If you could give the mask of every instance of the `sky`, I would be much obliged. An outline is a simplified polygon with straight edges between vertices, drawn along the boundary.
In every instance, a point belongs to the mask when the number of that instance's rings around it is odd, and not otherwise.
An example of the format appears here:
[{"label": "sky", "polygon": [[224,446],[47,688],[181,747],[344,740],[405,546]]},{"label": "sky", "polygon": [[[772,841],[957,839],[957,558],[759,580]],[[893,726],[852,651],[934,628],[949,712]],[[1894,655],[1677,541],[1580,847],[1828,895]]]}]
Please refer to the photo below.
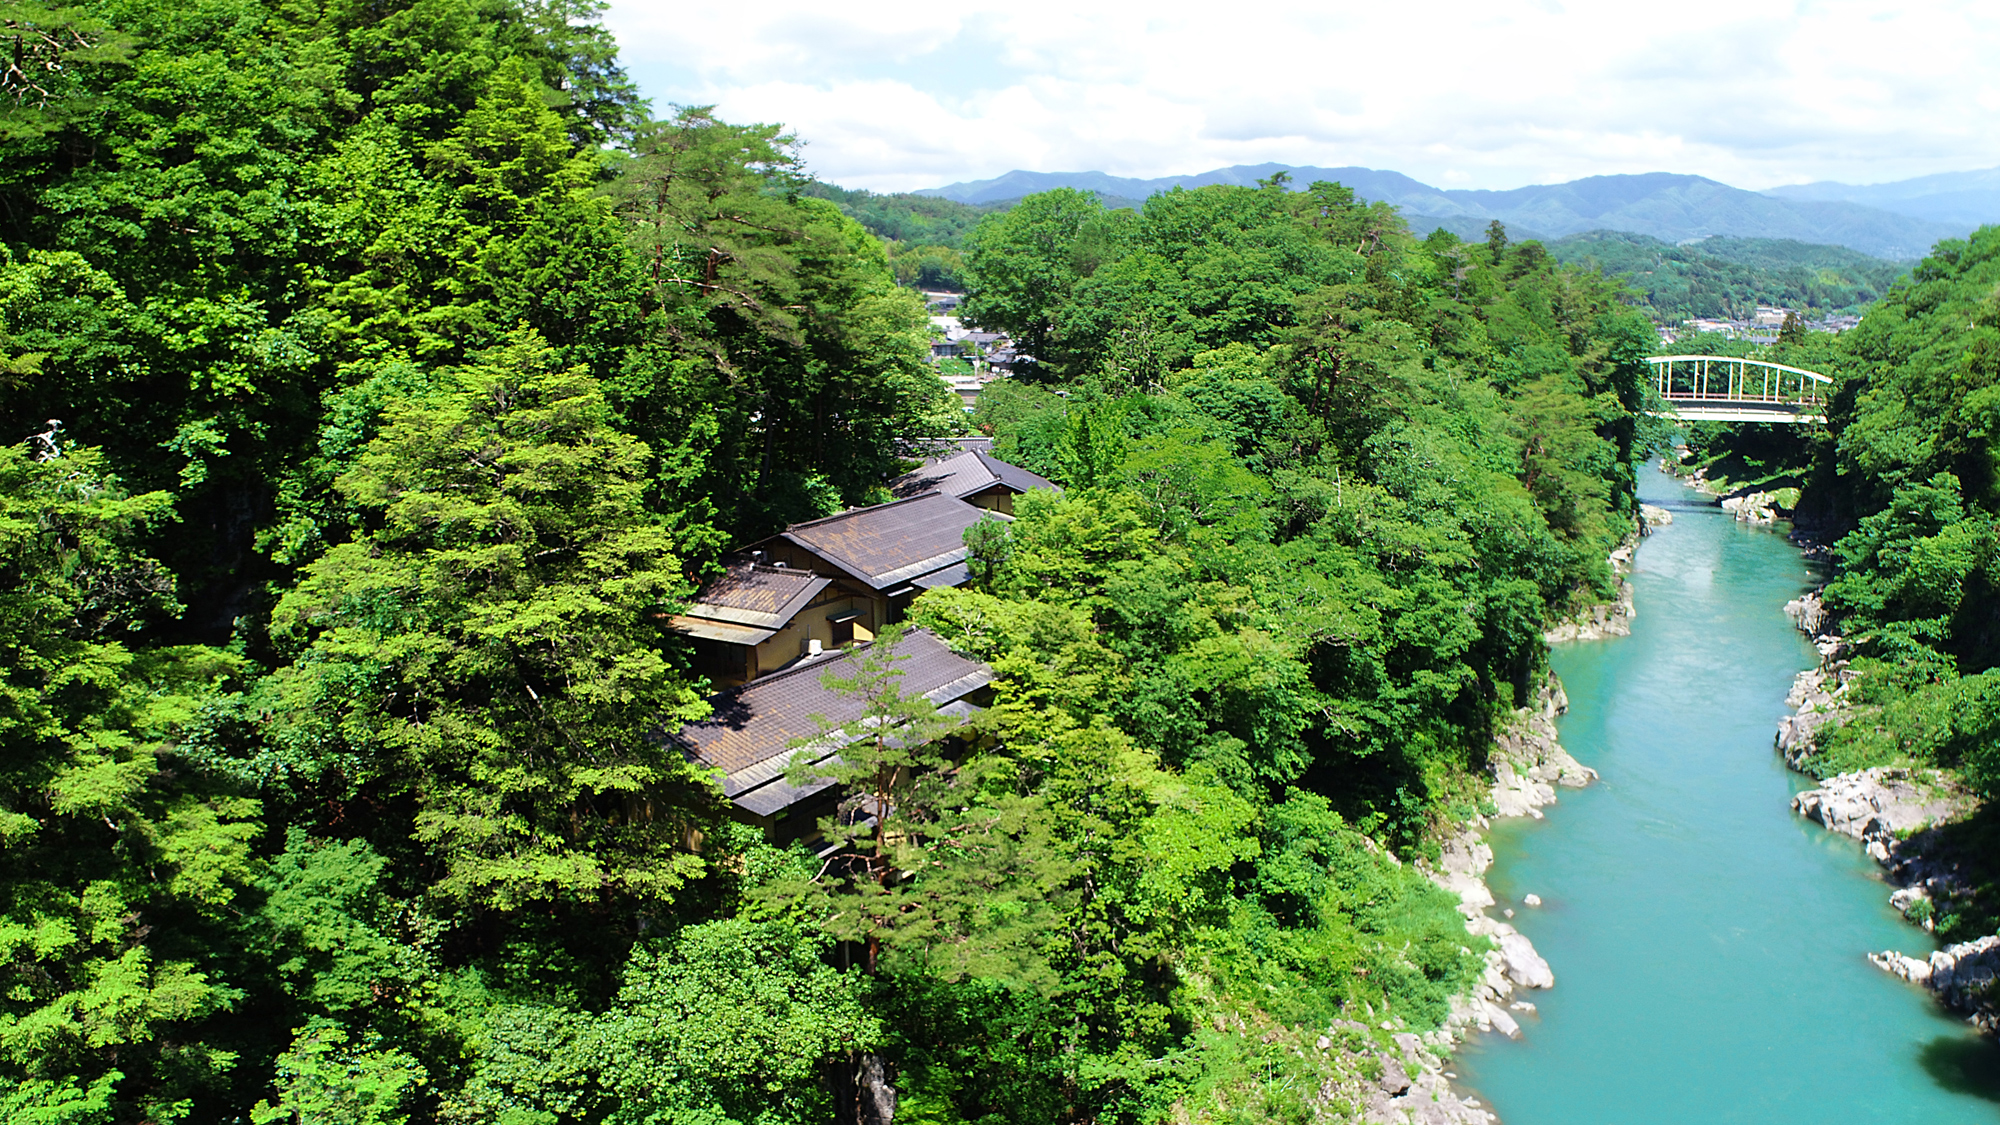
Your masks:
[{"label": "sky", "polygon": [[1749,190],[1824,179],[1867,184],[2000,164],[2000,3],[1679,0],[1675,3],[1417,0],[1267,0],[1250,6],[962,0],[864,0],[837,5],[786,0],[700,4],[613,0],[604,20],[618,37],[625,65],[662,116],[670,104],[713,104],[726,121],[780,123],[800,134],[809,168],[823,180],[848,187],[897,192],[992,176],[1014,169],[1151,177],[1263,162],[1393,169],[1440,187],[1509,188],[1591,175],[1659,171],[1700,174]]}]

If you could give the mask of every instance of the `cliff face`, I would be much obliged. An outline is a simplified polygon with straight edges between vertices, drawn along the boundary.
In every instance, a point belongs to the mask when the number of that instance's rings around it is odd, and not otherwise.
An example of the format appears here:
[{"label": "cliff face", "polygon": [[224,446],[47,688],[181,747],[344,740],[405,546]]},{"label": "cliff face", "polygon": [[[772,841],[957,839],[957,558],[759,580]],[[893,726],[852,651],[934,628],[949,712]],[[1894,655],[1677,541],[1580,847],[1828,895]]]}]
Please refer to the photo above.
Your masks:
[{"label": "cliff face", "polygon": [[[1555,986],[1554,969],[1510,923],[1512,908],[1492,916],[1496,901],[1483,879],[1494,854],[1482,836],[1492,823],[1486,815],[1477,815],[1443,843],[1439,860],[1417,865],[1432,881],[1458,897],[1468,933],[1487,949],[1485,971],[1467,994],[1455,997],[1445,1026],[1426,1035],[1394,1033],[1387,1048],[1368,1026],[1352,1020],[1336,1020],[1314,1044],[1319,1051],[1343,1054],[1342,1077],[1320,1092],[1322,1105],[1351,1107],[1366,1125],[1490,1125],[1498,1119],[1473,1096],[1454,1088],[1449,1059],[1452,1047],[1475,1032],[1497,1032],[1516,1039],[1523,1035],[1521,1020],[1537,1012],[1525,993]],[[1576,761],[1557,742],[1553,719],[1567,709],[1567,698],[1552,675],[1543,682],[1533,706],[1520,709],[1496,737],[1489,760],[1489,800],[1495,817],[1542,817],[1541,808],[1556,801],[1558,788],[1587,786],[1598,775]],[[1530,894],[1521,905],[1535,908],[1541,900]],[[1393,1032],[1402,1025],[1384,1022],[1380,1030]]]}]

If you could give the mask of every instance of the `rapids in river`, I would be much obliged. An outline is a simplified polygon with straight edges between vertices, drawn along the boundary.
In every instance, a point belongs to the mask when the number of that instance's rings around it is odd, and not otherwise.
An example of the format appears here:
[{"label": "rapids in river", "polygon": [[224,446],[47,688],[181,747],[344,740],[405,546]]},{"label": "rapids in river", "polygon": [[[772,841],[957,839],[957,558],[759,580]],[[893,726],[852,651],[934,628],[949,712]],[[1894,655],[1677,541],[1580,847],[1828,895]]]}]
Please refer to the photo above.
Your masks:
[{"label": "rapids in river", "polygon": [[[1633,574],[1638,614],[1629,637],[1557,646],[1553,660],[1571,701],[1559,728],[1564,747],[1603,776],[1591,789],[1565,790],[1544,819],[1497,822],[1488,884],[1556,972],[1555,989],[1527,994],[1540,1011],[1523,1019],[1521,1041],[1482,1036],[1460,1050],[1452,1065],[1508,1125],[1667,1125],[2000,1122],[2000,1051],[1918,989],[1871,966],[1865,953],[1890,948],[1924,956],[1936,945],[1887,906],[1889,888],[1859,846],[1791,813],[1788,799],[1812,782],[1788,770],[1771,746],[1793,676],[1818,658],[1781,609],[1818,579],[1780,531],[1746,526],[1653,468],[1639,472],[1642,499],[1673,511],[1674,521],[1641,543]],[[1533,892],[1545,904],[1526,909],[1520,899]]]}]

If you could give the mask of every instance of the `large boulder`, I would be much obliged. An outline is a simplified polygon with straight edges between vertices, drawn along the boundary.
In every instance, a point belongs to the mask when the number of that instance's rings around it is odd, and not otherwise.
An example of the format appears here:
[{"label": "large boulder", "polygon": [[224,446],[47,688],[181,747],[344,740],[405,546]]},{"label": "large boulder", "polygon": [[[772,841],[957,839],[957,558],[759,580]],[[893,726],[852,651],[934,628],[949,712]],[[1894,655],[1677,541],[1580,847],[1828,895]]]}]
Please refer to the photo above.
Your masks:
[{"label": "large boulder", "polygon": [[1540,956],[1527,937],[1516,932],[1500,936],[1500,950],[1508,978],[1523,988],[1544,989],[1553,987],[1555,982],[1552,970],[1546,960]]},{"label": "large boulder", "polygon": [[1881,862],[1894,850],[1900,836],[1964,813],[1968,798],[1944,786],[1935,776],[1927,778],[1912,770],[1893,767],[1876,767],[1826,778],[1819,787],[1798,793],[1792,800],[1793,810],[1831,830],[1859,840]]},{"label": "large boulder", "polygon": [[1973,941],[1951,945],[1923,959],[1890,951],[1869,954],[1870,961],[1884,970],[1927,988],[1948,1006],[1969,1013],[1974,1024],[1989,1032],[2000,1030],[2000,1013],[1994,1006],[1994,982],[2000,978],[2000,936],[1986,936]]}]

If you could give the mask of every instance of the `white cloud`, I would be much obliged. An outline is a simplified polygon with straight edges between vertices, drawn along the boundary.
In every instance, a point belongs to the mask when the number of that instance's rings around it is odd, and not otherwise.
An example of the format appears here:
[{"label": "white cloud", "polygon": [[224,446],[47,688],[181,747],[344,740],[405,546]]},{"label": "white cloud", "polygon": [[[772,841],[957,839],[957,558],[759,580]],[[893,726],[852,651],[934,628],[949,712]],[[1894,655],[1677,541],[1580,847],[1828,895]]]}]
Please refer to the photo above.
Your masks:
[{"label": "white cloud", "polygon": [[1995,87],[1982,62],[2000,56],[2000,9],[1985,4],[1819,0],[1693,0],[1668,7],[1596,0],[1366,4],[1273,0],[1244,9],[978,0],[949,4],[895,0],[833,10],[798,0],[768,0],[754,10],[617,0],[607,15],[631,71],[656,103],[715,103],[728,119],[783,122],[809,140],[808,161],[826,180],[892,191],[994,175],[1015,168],[1154,176],[1260,162],[1391,168],[1433,183],[1502,188],[1602,173],[1688,171],[1752,189],[1817,178],[1869,182],[2000,164]]}]

